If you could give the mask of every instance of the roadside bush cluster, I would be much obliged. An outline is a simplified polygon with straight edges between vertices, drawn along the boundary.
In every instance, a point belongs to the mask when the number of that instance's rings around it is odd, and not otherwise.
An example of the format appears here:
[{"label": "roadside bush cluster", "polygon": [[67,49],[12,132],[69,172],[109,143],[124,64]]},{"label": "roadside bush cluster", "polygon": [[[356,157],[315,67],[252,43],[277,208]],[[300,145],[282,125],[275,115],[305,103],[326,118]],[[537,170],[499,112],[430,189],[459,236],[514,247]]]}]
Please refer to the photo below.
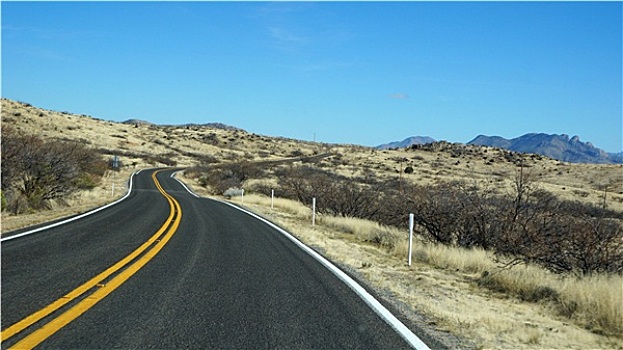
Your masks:
[{"label": "roadside bush cluster", "polygon": [[223,195],[229,188],[241,188],[244,181],[253,178],[261,178],[265,172],[260,167],[253,163],[246,161],[241,162],[220,164],[209,167],[203,168],[203,175],[199,177],[199,183],[210,190],[214,194]]},{"label": "roadside bush cluster", "polygon": [[2,163],[1,172],[1,189],[6,201],[6,209],[16,214],[29,210],[36,210],[48,207],[51,200],[61,200],[66,196],[80,189],[89,189],[95,187],[108,166],[99,153],[77,142],[61,141],[45,141],[34,135],[21,135],[17,133],[9,126],[2,127],[1,158]]},{"label": "roadside bush cluster", "polygon": [[[512,191],[502,196],[485,186],[456,182],[431,185],[399,184],[395,182],[381,181],[372,176],[357,179],[347,178],[309,164],[291,165],[278,168],[273,172],[279,183],[274,187],[261,183],[248,190],[270,195],[272,189],[278,197],[293,199],[309,205],[315,197],[317,213],[372,220],[382,224],[406,228],[408,215],[412,213],[423,237],[432,242],[468,248],[481,248],[505,256],[514,256],[519,261],[536,263],[554,272],[572,272],[586,274],[600,272],[623,273],[623,214],[601,207],[573,201],[563,201],[546,191],[537,188],[523,170],[518,170]],[[209,169],[201,179],[203,184],[212,188],[215,194],[222,194],[229,188],[241,188],[245,180],[263,178],[267,172],[255,163],[240,162],[216,166]]]},{"label": "roadside bush cluster", "polygon": [[279,182],[281,193],[284,197],[298,200],[303,203],[310,204],[313,198],[317,198],[316,207],[317,212],[330,215],[368,219],[374,219],[381,209],[382,191],[376,184],[351,182],[345,178],[317,168],[305,165],[300,167],[292,167],[276,172]]},{"label": "roadside bush cluster", "polygon": [[[320,224],[353,235],[358,239],[369,242],[403,258],[407,252],[406,235],[408,213],[414,213],[420,237],[436,244],[417,244],[413,255],[416,259],[439,267],[459,270],[479,275],[474,282],[491,290],[508,294],[529,302],[547,303],[553,312],[573,320],[579,325],[597,333],[621,336],[621,278],[623,274],[623,213],[609,210],[602,206],[561,200],[552,194],[535,187],[521,167],[509,192],[496,192],[485,183],[469,184],[463,181],[430,185],[407,184],[396,181],[379,180],[370,173],[357,178],[348,178],[309,164],[279,166],[271,173],[244,162],[200,172],[219,179],[235,178],[240,188],[244,184],[240,179],[259,179],[271,175],[271,180],[247,182],[247,190],[268,196],[275,190],[275,207],[302,216],[308,215],[311,198],[317,198],[317,211],[325,214],[316,219]],[[250,194],[249,201],[258,198],[267,206],[272,205],[270,198]],[[519,269],[509,268],[518,264],[525,265]],[[293,204],[295,200],[307,206]],[[355,221],[352,217],[368,219]]]},{"label": "roadside bush cluster", "polygon": [[623,215],[606,209],[571,201],[561,201],[548,192],[536,189],[516,189],[515,193],[505,196],[493,195],[475,187],[471,187],[459,182],[432,186],[414,186],[408,189],[406,207],[414,214],[416,223],[422,227],[424,236],[431,241],[469,248],[478,247],[508,256],[514,256],[524,261],[539,264],[554,272],[576,272],[584,274],[599,272],[623,273]]}]

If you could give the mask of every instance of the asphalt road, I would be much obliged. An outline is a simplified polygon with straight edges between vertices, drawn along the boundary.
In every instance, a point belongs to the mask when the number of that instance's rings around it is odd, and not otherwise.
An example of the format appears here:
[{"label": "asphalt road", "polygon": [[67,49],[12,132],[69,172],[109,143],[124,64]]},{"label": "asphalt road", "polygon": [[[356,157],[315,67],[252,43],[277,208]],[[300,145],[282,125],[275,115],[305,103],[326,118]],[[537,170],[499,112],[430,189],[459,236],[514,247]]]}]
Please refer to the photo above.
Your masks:
[{"label": "asphalt road", "polygon": [[[154,242],[129,263],[73,299],[33,325],[8,338],[3,334],[2,348],[8,348],[27,340],[61,319],[68,319],[65,325],[37,340],[37,348],[82,349],[175,349],[184,348],[207,349],[394,349],[411,348],[410,344],[345,284],[316,260],[271,226],[224,203],[192,195],[170,176],[173,170],[158,172],[157,179],[166,194],[159,191],[151,176],[153,171],[144,171],[135,176],[132,193],[122,202],[82,219],[30,235],[2,242],[1,323],[2,331],[58,300],[135,251],[151,238]],[[104,297],[95,296],[98,289],[108,289]],[[146,261],[143,265],[130,272],[137,261]],[[77,315],[64,317],[75,309],[83,310]]]}]

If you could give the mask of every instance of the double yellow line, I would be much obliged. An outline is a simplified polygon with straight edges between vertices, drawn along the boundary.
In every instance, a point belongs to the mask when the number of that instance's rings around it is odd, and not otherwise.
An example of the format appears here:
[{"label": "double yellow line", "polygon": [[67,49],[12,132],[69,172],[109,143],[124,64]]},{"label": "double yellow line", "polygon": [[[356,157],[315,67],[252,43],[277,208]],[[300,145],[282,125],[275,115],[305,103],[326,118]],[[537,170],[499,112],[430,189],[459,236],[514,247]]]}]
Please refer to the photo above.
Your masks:
[{"label": "double yellow line", "polygon": [[[182,215],[181,207],[175,198],[165,192],[155,176],[160,170],[152,173],[152,178],[159,191],[167,200],[170,206],[170,214],[161,228],[147,241],[130,254],[104,271],[51,304],[36,312],[0,332],[0,341],[3,342],[55,312],[70,302],[86,293],[90,293],[80,301],[64,312],[28,335],[12,346],[10,349],[31,349],[39,344],[88,310],[116,289],[150,261],[167,243],[176,231],[181,221]],[[105,280],[122,269],[122,271],[107,282]]]}]

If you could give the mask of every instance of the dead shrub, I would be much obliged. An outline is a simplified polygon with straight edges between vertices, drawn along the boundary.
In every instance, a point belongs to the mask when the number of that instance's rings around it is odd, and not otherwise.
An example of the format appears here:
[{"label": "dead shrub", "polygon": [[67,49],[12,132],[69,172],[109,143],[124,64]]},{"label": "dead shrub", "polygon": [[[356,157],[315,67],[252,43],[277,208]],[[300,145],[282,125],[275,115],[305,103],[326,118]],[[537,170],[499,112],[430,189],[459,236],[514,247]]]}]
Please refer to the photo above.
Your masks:
[{"label": "dead shrub", "polygon": [[17,133],[10,127],[2,127],[2,190],[7,196],[8,208],[15,213],[21,213],[29,208],[35,210],[49,208],[49,201],[59,199],[81,189],[89,189],[97,185],[97,178],[103,175],[106,165],[99,153],[77,142],[61,141],[44,141],[33,135],[21,135]]},{"label": "dead shrub", "polygon": [[257,164],[247,161],[240,161],[229,163],[216,165],[208,168],[200,179],[200,183],[202,186],[210,188],[213,194],[222,194],[229,188],[243,188],[243,182],[249,179],[262,177],[264,172]]}]

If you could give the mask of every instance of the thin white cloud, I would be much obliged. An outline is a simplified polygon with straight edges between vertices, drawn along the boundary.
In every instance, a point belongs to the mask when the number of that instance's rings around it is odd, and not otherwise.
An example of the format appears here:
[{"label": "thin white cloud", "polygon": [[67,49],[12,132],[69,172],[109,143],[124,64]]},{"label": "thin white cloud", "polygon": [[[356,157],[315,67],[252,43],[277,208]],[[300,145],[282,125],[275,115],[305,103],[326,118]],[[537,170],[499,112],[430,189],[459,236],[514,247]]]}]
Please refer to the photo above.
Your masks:
[{"label": "thin white cloud", "polygon": [[295,44],[303,44],[307,42],[308,38],[296,34],[291,30],[286,29],[282,27],[269,27],[268,29],[271,36],[275,39],[279,41],[284,42]]},{"label": "thin white cloud", "polygon": [[390,97],[394,99],[408,99],[409,97],[409,95],[405,93],[394,93],[396,94],[391,94]]},{"label": "thin white cloud", "polygon": [[332,14],[323,10],[324,16],[320,16],[320,10],[315,3],[283,3],[277,2],[261,7],[256,14],[260,25],[274,46],[281,50],[291,53],[299,53],[303,50],[320,47],[326,50],[339,48],[342,44],[357,37],[348,27]]}]

